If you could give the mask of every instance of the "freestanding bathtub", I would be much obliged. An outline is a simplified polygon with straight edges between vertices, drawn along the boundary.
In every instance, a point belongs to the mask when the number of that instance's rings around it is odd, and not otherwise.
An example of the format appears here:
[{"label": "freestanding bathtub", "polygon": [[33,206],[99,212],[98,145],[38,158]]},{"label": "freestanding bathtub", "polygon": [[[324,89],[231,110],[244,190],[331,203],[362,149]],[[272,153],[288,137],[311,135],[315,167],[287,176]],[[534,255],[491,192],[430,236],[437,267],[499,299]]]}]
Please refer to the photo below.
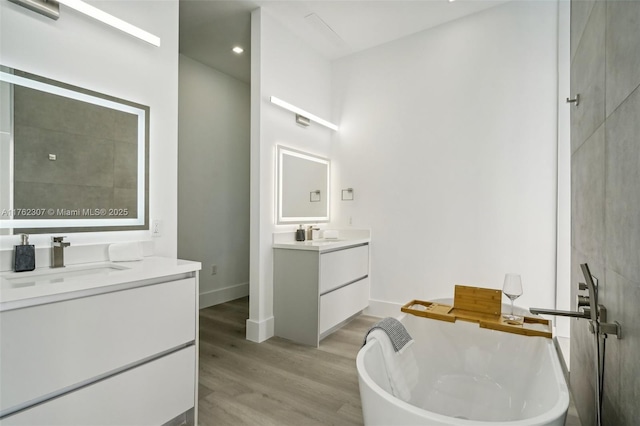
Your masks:
[{"label": "freestanding bathtub", "polygon": [[552,425],[563,426],[569,403],[568,389],[553,342],[549,338],[524,336],[481,328],[475,323],[460,321],[453,323],[418,317],[408,313],[397,317],[416,341],[405,350],[412,350],[417,367],[417,378],[407,401],[393,396],[380,341],[372,339],[359,351],[356,362],[365,425],[521,425]]}]

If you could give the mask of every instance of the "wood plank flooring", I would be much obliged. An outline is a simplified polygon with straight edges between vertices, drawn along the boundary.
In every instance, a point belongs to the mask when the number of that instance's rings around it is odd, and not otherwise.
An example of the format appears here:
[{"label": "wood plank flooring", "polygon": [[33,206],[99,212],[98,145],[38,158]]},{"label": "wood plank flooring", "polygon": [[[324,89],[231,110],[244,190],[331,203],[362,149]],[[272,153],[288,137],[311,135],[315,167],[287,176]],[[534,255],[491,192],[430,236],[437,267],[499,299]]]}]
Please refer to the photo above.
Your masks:
[{"label": "wood plank flooring", "polygon": [[299,345],[284,339],[274,337],[260,344],[245,340],[245,322],[248,317],[248,297],[200,310],[199,426],[244,425],[363,425],[355,359],[365,333],[379,318],[361,315],[322,341],[319,349]]}]

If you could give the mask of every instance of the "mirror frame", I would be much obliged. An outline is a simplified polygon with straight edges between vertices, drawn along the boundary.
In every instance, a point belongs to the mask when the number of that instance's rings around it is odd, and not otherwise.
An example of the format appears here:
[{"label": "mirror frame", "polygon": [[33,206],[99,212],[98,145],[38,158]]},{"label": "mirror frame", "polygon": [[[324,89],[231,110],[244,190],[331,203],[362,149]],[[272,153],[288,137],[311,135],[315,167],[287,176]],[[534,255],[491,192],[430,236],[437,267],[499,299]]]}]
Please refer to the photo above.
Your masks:
[{"label": "mirror frame", "polygon": [[[282,145],[277,145],[276,186],[276,224],[280,225],[287,224],[314,223],[325,223],[330,221],[330,201],[331,197],[330,190],[330,184],[331,168],[330,159],[306,152],[286,147]],[[327,165],[327,177],[325,190],[327,203],[327,215],[315,217],[295,216],[283,216],[282,200],[283,188],[283,183],[285,176],[283,176],[284,155],[292,156]]]},{"label": "mirror frame", "polygon": [[[0,218],[0,229],[11,229],[29,233],[90,232],[149,230],[149,145],[150,107],[140,104],[26,72],[0,65],[0,81],[15,84],[85,102],[133,114],[138,117],[137,191],[137,209],[138,213],[136,218],[98,219],[9,219]],[[13,170],[11,170],[11,185],[13,185]],[[11,137],[13,138],[13,128]]]}]

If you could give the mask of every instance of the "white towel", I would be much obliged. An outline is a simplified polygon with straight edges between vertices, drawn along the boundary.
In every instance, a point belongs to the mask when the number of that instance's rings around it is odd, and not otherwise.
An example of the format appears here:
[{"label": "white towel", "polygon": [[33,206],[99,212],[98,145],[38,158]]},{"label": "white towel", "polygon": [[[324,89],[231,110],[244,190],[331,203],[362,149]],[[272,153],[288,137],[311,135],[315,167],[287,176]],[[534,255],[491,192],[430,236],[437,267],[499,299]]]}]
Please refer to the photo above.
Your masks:
[{"label": "white towel", "polygon": [[418,383],[418,366],[413,351],[414,339],[408,343],[400,350],[396,353],[390,339],[386,332],[380,329],[374,329],[367,335],[367,342],[373,339],[377,340],[380,344],[391,389],[394,396],[401,399],[406,402],[410,401],[412,391]]},{"label": "white towel", "polygon": [[138,242],[133,242],[131,243],[121,243],[113,244],[109,245],[108,250],[109,257],[110,261],[115,262],[133,261],[144,260],[142,244]]},{"label": "white towel", "polygon": [[338,231],[336,230],[324,230],[323,233],[323,238],[328,239],[337,239],[339,235]]}]

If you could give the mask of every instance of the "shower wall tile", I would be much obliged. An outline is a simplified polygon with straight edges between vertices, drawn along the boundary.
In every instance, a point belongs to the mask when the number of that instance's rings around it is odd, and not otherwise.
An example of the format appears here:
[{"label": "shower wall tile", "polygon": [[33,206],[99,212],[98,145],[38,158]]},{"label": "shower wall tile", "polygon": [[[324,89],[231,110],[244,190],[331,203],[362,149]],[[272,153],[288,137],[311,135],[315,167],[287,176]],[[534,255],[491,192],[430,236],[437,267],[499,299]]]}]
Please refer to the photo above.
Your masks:
[{"label": "shower wall tile", "polygon": [[572,179],[572,243],[574,247],[590,258],[602,265],[604,258],[604,234],[605,164],[604,158],[605,148],[605,133],[603,125],[573,154],[571,167]]},{"label": "shower wall tile", "polygon": [[606,115],[609,116],[640,84],[640,1],[608,1],[607,6],[606,47]]},{"label": "shower wall tile", "polygon": [[[129,209],[133,218],[137,213],[137,155],[138,151],[137,136],[138,119],[136,115],[22,87],[16,85],[14,95],[15,120],[14,125],[15,143],[14,158],[15,206],[25,208],[82,209],[98,209],[124,206]],[[49,160],[49,154],[56,154],[56,160]],[[118,205],[112,204],[117,199]]]},{"label": "shower wall tile", "polygon": [[621,317],[612,317],[620,322],[623,328],[623,339],[615,342],[620,345],[621,358],[620,369],[620,376],[611,378],[615,380],[620,379],[620,410],[622,421],[618,424],[636,424],[640,418],[640,362],[638,361],[640,352],[640,326],[638,320],[640,301],[640,282],[631,282],[619,276],[623,284],[621,295],[623,306]]},{"label": "shower wall tile", "polygon": [[89,135],[98,139],[108,139],[132,143],[137,143],[137,117],[132,114],[40,91],[19,86],[15,86],[14,99],[14,107],[16,124],[52,130],[79,135]]},{"label": "shower wall tile", "polygon": [[[621,375],[621,367],[622,349],[619,341],[614,337],[608,337],[601,347],[605,356],[604,365],[605,376],[603,394],[603,425],[609,425],[614,426],[623,424],[620,415],[621,389],[621,381],[616,379]],[[608,316],[607,321],[621,320],[620,315],[622,311],[621,284],[616,275],[609,269],[607,269],[605,279],[600,288],[598,294],[598,303],[603,305],[607,308]],[[604,342],[603,338],[600,342]]]},{"label": "shower wall tile", "polygon": [[[638,354],[640,350],[640,326],[637,321],[638,307],[640,303],[640,283],[632,282],[611,270],[607,270],[607,285],[601,303],[607,307],[608,322],[618,321],[621,325],[623,338],[619,340],[613,336],[607,337],[605,377],[605,396],[608,389],[612,393],[609,397],[611,404],[608,411],[603,412],[603,419],[612,420],[617,425],[635,424],[640,415],[640,408],[638,404],[640,397],[640,363],[638,363]],[[613,394],[616,387],[619,393]]]},{"label": "shower wall tile", "polygon": [[571,61],[574,58],[577,47],[586,25],[595,2],[594,0],[586,0],[582,1],[571,1],[571,22],[570,33],[571,55]]},{"label": "shower wall tile", "polygon": [[15,125],[19,125],[49,129],[54,129],[62,122],[65,108],[60,107],[59,102],[66,99],[60,96],[49,94],[33,89],[17,85],[14,85],[14,121]]},{"label": "shower wall tile", "polygon": [[[113,197],[113,191],[111,188],[99,187],[89,187],[81,185],[67,185],[40,183],[21,182],[15,182],[15,208],[53,209],[57,212],[58,209],[67,209],[71,210],[80,209],[86,209],[107,208],[112,205]],[[40,218],[51,218],[55,217],[64,218],[69,218],[69,216],[61,216],[46,214]]]},{"label": "shower wall tile", "polygon": [[[15,138],[16,142],[14,147],[15,169],[14,179],[18,181],[77,185],[81,183],[88,186],[113,186],[114,179],[113,172],[114,150],[113,143],[104,140],[90,139],[82,135],[51,131],[46,129],[21,126],[15,126]],[[49,160],[49,154],[56,154],[56,161]]]},{"label": "shower wall tile", "polygon": [[[36,133],[41,133],[42,139],[21,140],[18,148],[16,143],[16,179],[27,181],[69,184],[77,184],[82,183],[89,186],[113,186],[113,144],[102,140],[88,140],[83,136],[48,131],[40,129],[32,129]],[[57,159],[53,161],[48,159],[48,154],[55,154]]]},{"label": "shower wall tile", "polygon": [[[640,417],[640,361],[640,323],[638,319],[640,300],[640,45],[640,1],[598,1],[593,5],[574,0],[572,7],[572,41],[575,57],[572,62],[572,87],[586,87],[585,110],[572,109],[572,285],[582,279],[578,265],[586,260],[599,280],[599,302],[607,308],[608,322],[618,321],[622,326],[622,340],[609,336],[606,342],[602,421],[604,425],[618,426],[635,425]],[[571,331],[571,388],[583,426],[594,424],[595,416],[593,355],[596,351],[593,336],[580,325],[580,321],[573,321]],[[606,68],[606,85],[604,89],[606,119],[593,136],[589,136],[596,113],[589,99],[595,86],[591,82],[600,78],[601,64]],[[586,192],[601,193],[600,184],[590,172],[600,173],[600,160],[604,163],[602,207]],[[600,22],[603,8],[606,9],[604,31],[606,38],[603,57],[599,52],[602,48]],[[590,13],[581,36],[580,29],[590,8]],[[594,140],[604,140],[604,150],[599,148]],[[572,287],[572,299],[576,292]],[[583,212],[590,208],[596,211]]]},{"label": "shower wall tile", "polygon": [[606,130],[606,182],[605,197],[606,212],[605,219],[606,241],[606,266],[622,275],[635,281],[640,281],[640,93],[640,89],[634,91],[620,107],[607,119]]},{"label": "shower wall tile", "polygon": [[591,425],[595,424],[595,413],[593,409],[595,398],[595,381],[593,375],[594,368],[593,345],[593,336],[584,328],[585,321],[572,318],[571,323],[570,377],[570,386],[572,395],[582,424],[587,425]]},{"label": "shower wall tile", "polygon": [[571,106],[571,149],[574,153],[602,124],[605,118],[605,40],[606,4],[598,1],[593,7],[577,49],[571,68],[571,96],[580,95],[580,106]]},{"label": "shower wall tile", "polygon": [[127,209],[128,213],[126,216],[118,216],[115,218],[132,218],[137,217],[137,189],[115,188],[114,191],[113,203],[113,207],[117,209]]},{"label": "shower wall tile", "polygon": [[[570,387],[579,416],[583,425],[591,425],[595,423],[595,377],[593,373],[595,366],[595,348],[594,335],[589,332],[588,321],[581,319],[571,319],[570,380]],[[588,263],[592,275],[598,278],[600,284],[603,285],[605,280],[605,271],[601,263],[573,248],[572,253],[571,280],[572,290],[572,307],[576,308],[575,299],[577,284],[585,281],[580,265],[584,263]]]},{"label": "shower wall tile", "polygon": [[115,143],[115,154],[113,167],[115,176],[114,185],[117,188],[136,188],[137,184],[137,145],[129,143]]},{"label": "shower wall tile", "polygon": [[110,134],[108,137],[112,138],[114,141],[123,142],[134,144],[138,143],[137,137],[138,121],[137,115],[120,112],[113,117],[113,128],[108,130]]}]

